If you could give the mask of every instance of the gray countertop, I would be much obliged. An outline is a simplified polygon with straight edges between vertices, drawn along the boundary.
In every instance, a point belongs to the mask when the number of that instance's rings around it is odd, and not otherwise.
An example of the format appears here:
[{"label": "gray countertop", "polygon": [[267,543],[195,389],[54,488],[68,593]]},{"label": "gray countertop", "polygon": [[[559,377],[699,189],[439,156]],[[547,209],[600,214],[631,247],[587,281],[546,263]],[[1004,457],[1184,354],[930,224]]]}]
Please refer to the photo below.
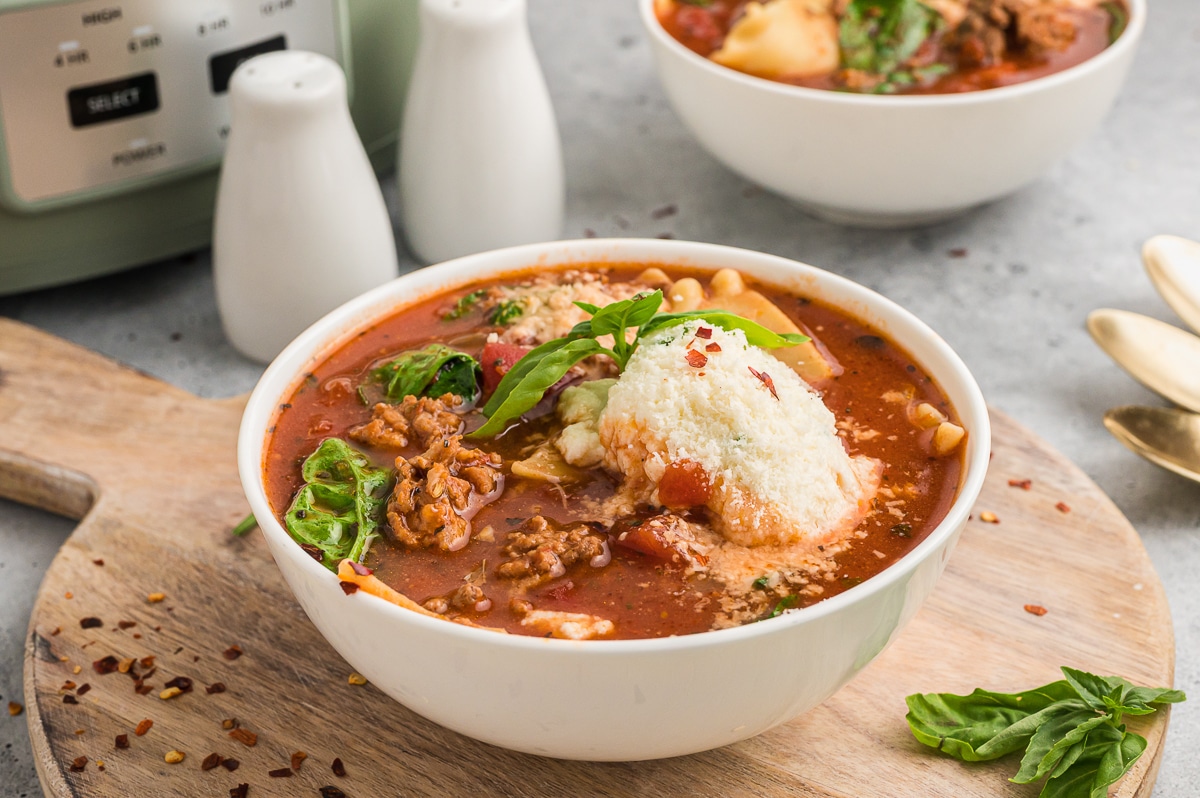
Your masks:
[{"label": "gray countertop", "polygon": [[[1200,6],[1195,0],[1156,0],[1130,79],[1103,127],[1043,178],[1019,193],[945,224],[917,231],[885,232],[845,229],[819,222],[732,174],[699,149],[662,96],[631,0],[585,4],[531,0],[530,23],[554,99],[565,146],[568,192],[566,236],[671,236],[756,249],[812,263],[855,279],[908,307],[944,336],[974,371],[991,405],[1013,416],[1075,462],[1110,495],[1142,535],[1171,602],[1177,645],[1176,685],[1194,696],[1175,710],[1155,796],[1200,795],[1200,760],[1189,754],[1200,742],[1200,487],[1139,460],[1113,440],[1099,422],[1106,407],[1164,403],[1128,378],[1093,345],[1083,326],[1087,312],[1097,307],[1121,307],[1179,324],[1153,290],[1139,264],[1139,245],[1157,232],[1200,238]],[[118,359],[204,397],[227,397],[251,389],[261,369],[238,355],[223,339],[215,306],[209,255],[202,253],[81,284],[0,299],[0,312]],[[0,706],[21,697],[22,652],[29,614],[41,575],[72,527],[71,522],[0,500]],[[0,712],[0,795],[22,796],[40,793],[24,721]],[[655,220],[653,210],[675,204],[678,214]],[[416,267],[402,252],[403,268]],[[390,199],[394,181],[384,181]]]}]

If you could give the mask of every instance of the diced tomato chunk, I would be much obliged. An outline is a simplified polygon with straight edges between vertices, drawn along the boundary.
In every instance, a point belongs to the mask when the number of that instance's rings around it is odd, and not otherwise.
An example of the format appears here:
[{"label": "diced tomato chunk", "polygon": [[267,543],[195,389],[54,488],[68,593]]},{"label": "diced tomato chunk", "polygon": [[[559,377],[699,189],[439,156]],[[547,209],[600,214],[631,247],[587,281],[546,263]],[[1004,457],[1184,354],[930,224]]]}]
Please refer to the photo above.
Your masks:
[{"label": "diced tomato chunk", "polygon": [[483,374],[483,394],[485,398],[493,393],[503,377],[524,355],[531,351],[531,347],[495,342],[488,342],[484,347],[480,357]]},{"label": "diced tomato chunk", "polygon": [[668,465],[658,485],[659,500],[664,506],[677,508],[692,507],[705,505],[711,497],[712,491],[711,481],[703,466],[693,460],[679,460]]},{"label": "diced tomato chunk", "polygon": [[658,559],[670,562],[679,558],[679,551],[669,543],[649,524],[640,524],[631,528],[617,539],[617,544],[624,547]]}]

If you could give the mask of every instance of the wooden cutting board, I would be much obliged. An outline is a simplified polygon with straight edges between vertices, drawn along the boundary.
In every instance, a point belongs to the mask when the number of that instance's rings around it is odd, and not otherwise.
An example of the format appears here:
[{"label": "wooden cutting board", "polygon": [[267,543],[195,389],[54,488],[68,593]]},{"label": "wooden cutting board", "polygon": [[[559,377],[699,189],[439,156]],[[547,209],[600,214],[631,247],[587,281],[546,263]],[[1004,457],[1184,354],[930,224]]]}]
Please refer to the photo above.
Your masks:
[{"label": "wooden cutting board", "polygon": [[[904,695],[914,692],[1025,689],[1056,679],[1060,663],[1156,686],[1173,683],[1173,632],[1162,586],[1135,531],[1103,493],[1074,466],[1008,417],[994,413],[995,455],[983,497],[933,596],[892,646],[848,686],[816,710],[754,739],[708,753],[657,762],[604,764],[558,761],[509,752],[442,730],[368,686],[349,684],[350,667],[323,641],[293,600],[257,532],[237,539],[228,530],[248,512],[235,474],[235,441],[242,400],[206,401],[26,326],[0,319],[0,495],[83,520],[46,573],[32,616],[25,660],[26,711],[39,773],[47,796],[223,796],[238,783],[249,783],[249,796],[314,796],[331,784],[349,796],[526,795],[886,796],[1035,796],[1038,789],[1007,783],[1017,761],[968,767],[916,744],[906,728]],[[1149,796],[1161,755],[1168,714],[1162,712],[1138,728],[1150,740],[1147,752],[1112,794]],[[156,656],[151,692],[140,696],[128,674],[98,674],[92,662]],[[254,748],[230,738],[221,723],[231,717],[258,737]],[[167,701],[158,694],[177,675],[193,679],[193,690]],[[240,760],[237,771],[200,769],[210,753]],[[300,750],[308,757],[291,777],[271,777]],[[179,765],[163,761],[172,749],[187,754]],[[142,719],[154,721],[144,737],[133,733]],[[335,757],[344,761],[346,777],[330,770]],[[115,749],[118,734],[128,734],[129,748]],[[234,660],[223,655],[234,644],[244,653]],[[998,516],[997,524],[978,520],[984,510]],[[228,689],[211,695],[205,688],[219,681]],[[81,773],[69,768],[79,756],[87,759]],[[99,618],[102,624],[84,629],[84,618]],[[1008,483],[1029,479],[1030,489]]]}]

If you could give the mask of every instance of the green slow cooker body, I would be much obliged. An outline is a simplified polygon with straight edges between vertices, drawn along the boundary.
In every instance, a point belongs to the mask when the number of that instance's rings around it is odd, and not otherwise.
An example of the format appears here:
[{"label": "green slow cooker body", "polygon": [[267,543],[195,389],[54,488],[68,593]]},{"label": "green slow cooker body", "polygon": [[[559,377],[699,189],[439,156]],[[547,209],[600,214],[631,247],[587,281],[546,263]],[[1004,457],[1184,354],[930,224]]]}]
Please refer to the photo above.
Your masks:
[{"label": "green slow cooker body", "polygon": [[[200,173],[51,211],[14,213],[0,206],[0,296],[111,273],[206,247],[210,243],[218,172],[216,166]],[[349,19],[351,114],[377,173],[394,168],[397,132],[417,40],[416,0],[345,0]],[[8,7],[29,6],[29,0],[0,0],[0,14]]]}]

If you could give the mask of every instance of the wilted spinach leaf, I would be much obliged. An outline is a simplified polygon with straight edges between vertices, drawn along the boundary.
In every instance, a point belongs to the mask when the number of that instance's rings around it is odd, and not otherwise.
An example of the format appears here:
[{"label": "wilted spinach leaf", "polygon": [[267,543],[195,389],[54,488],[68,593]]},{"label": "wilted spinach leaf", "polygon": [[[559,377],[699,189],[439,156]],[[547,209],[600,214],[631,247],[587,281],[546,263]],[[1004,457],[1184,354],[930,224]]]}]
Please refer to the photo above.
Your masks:
[{"label": "wilted spinach leaf", "polygon": [[940,14],[917,0],[851,0],[839,25],[839,44],[844,68],[864,71],[880,76],[882,80],[872,89],[880,94],[894,91],[898,86],[911,85],[919,75],[914,76],[914,71],[901,69],[928,38],[939,29],[942,19]]},{"label": "wilted spinach leaf", "polygon": [[373,466],[365,455],[351,447],[342,439],[328,438],[303,462],[302,475],[306,484],[300,489],[284,517],[285,527],[297,542],[317,547],[322,552],[324,565],[334,571],[342,559],[361,560],[370,539],[374,537],[393,476],[388,469]]},{"label": "wilted spinach leaf", "polygon": [[468,405],[478,397],[482,371],[476,360],[468,355],[443,344],[435,343],[422,349],[405,352],[386,364],[370,371],[369,382],[383,385],[386,398],[390,401],[398,402],[408,395],[437,397],[449,393],[460,396]]}]

